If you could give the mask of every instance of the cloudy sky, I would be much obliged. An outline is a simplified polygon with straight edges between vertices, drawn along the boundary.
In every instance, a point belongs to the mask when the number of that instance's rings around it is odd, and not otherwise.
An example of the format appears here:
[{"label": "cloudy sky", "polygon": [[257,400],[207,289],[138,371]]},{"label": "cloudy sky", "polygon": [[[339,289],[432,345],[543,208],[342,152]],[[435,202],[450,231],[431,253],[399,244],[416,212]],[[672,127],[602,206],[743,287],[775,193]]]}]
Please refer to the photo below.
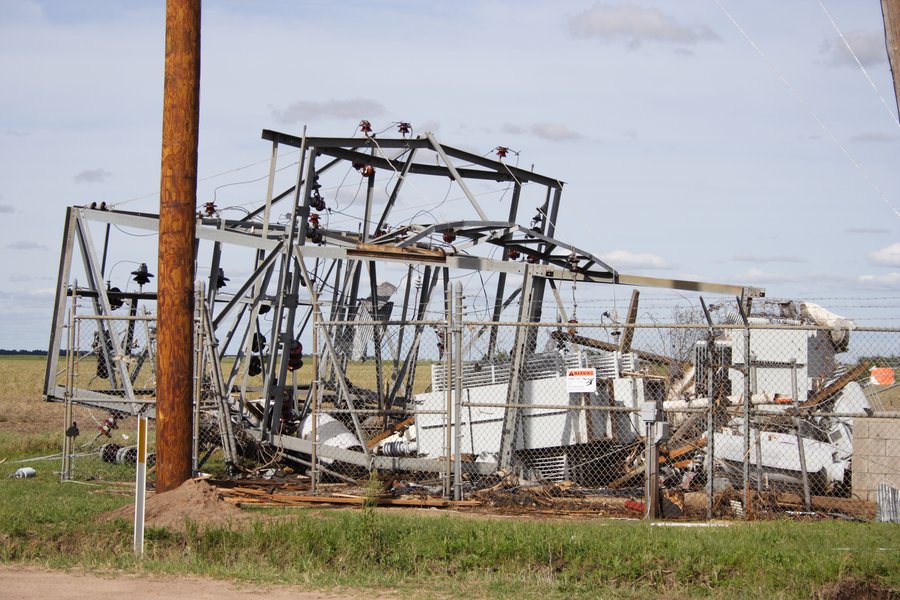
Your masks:
[{"label": "cloudy sky", "polygon": [[[408,120],[418,133],[430,129],[445,143],[484,154],[501,144],[516,150],[519,164],[566,181],[557,236],[602,256],[623,272],[765,286],[770,296],[812,299],[864,324],[899,325],[900,304],[900,138],[879,0],[659,1],[461,1],[455,2],[206,0],[203,10],[199,200],[227,204],[261,198],[265,183],[231,185],[265,176],[269,146],[259,138],[263,128],[325,136],[350,136],[363,117],[380,130]],[[65,206],[100,201],[134,210],[157,211],[165,25],[163,0],[0,0],[0,217],[6,225],[0,244],[0,348],[39,348],[45,345]],[[438,217],[454,217],[453,207],[436,208]],[[505,209],[485,203],[491,216]]]}]

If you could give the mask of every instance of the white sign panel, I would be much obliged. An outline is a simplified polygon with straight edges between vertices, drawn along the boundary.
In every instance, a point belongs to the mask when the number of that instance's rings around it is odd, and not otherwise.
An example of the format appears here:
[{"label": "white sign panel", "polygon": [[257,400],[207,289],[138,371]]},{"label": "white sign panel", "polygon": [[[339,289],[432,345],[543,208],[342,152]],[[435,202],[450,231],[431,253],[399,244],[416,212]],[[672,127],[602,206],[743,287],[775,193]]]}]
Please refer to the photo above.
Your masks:
[{"label": "white sign panel", "polygon": [[596,393],[596,368],[579,368],[577,369],[567,369],[566,384],[568,393]]}]

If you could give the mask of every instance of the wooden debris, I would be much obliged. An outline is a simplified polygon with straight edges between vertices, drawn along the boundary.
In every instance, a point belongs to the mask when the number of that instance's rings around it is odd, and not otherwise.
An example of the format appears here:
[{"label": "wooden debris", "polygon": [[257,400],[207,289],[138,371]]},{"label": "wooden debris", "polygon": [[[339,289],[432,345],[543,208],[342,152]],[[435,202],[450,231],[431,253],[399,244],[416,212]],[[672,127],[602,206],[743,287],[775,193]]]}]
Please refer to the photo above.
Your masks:
[{"label": "wooden debris", "polygon": [[410,426],[414,423],[415,417],[411,416],[401,421],[391,428],[376,435],[368,441],[367,445],[370,449],[386,438],[401,430]]},{"label": "wooden debris", "polygon": [[480,502],[474,500],[462,501],[452,501],[424,497],[420,498],[411,497],[405,498],[381,497],[371,500],[362,496],[340,493],[324,496],[316,496],[304,494],[288,494],[276,493],[247,487],[219,488],[218,491],[224,500],[231,503],[244,503],[256,505],[272,505],[285,506],[307,504],[335,504],[362,505],[372,501],[378,506],[399,506],[436,508],[467,507],[479,506]]},{"label": "wooden debris", "polygon": [[[615,352],[619,351],[619,345],[575,334],[571,334],[560,331],[552,331],[550,334],[551,338],[557,341],[569,342],[577,345],[605,350],[611,352]],[[642,350],[632,349],[632,352],[645,361],[657,364],[668,365],[676,364],[681,368],[685,368],[691,364],[686,361],[678,361],[666,356]]]},{"label": "wooden debris", "polygon": [[859,365],[816,393],[807,400],[799,405],[800,408],[812,408],[823,402],[836,393],[841,390],[852,381],[860,377],[863,373],[867,373],[870,367],[870,363],[866,361],[862,361]]}]

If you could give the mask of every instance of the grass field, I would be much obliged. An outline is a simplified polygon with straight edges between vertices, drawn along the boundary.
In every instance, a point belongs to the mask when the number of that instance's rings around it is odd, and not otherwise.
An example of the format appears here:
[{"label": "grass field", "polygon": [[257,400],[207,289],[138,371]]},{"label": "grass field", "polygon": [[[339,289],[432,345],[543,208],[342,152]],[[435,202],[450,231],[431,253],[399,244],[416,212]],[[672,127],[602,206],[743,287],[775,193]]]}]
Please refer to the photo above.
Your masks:
[{"label": "grass field", "polygon": [[319,588],[357,589],[443,597],[558,598],[811,598],[843,580],[900,592],[900,526],[874,523],[777,521],[760,523],[734,523],[727,527],[695,528],[652,527],[640,522],[592,520],[573,521],[497,518],[387,509],[295,509],[257,510],[252,524],[232,529],[187,527],[185,531],[150,529],[147,533],[147,556],[140,564],[131,556],[131,523],[101,519],[100,514],[131,502],[130,487],[115,483],[132,477],[130,469],[107,465],[102,480],[61,484],[53,474],[59,462],[43,462],[35,479],[8,478],[20,464],[15,460],[60,452],[63,407],[40,402],[42,359],[0,359],[0,377],[7,383],[0,392],[0,458],[8,461],[0,466],[0,562],[67,568],[203,575],[251,582],[292,583]]}]

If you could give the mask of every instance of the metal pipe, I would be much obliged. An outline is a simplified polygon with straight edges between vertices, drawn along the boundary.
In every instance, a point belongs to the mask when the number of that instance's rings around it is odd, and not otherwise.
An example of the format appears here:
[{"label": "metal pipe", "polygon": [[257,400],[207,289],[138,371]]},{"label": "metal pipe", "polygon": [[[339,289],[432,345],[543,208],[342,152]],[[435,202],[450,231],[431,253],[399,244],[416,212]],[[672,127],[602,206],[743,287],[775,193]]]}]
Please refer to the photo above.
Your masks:
[{"label": "metal pipe", "polygon": [[[812,507],[811,502],[811,497],[807,465],[803,440],[801,433],[801,420],[798,416],[794,416],[793,419],[798,447],[798,456],[801,469],[801,474],[804,497],[805,510],[810,511]],[[799,408],[797,372],[797,365],[795,364],[792,369],[791,374],[792,396],[795,408]]]},{"label": "metal pipe", "polygon": [[312,494],[316,494],[318,481],[317,448],[318,443],[317,430],[318,408],[319,355],[318,348],[318,311],[312,310],[312,366],[313,378],[310,385],[311,399],[311,439],[312,445],[311,450],[310,471],[311,490]]},{"label": "metal pipe", "polygon": [[455,436],[456,440],[455,447],[454,476],[454,500],[462,500],[462,475],[461,460],[462,438],[462,413],[461,409],[463,385],[462,376],[463,330],[461,326],[463,310],[463,293],[462,282],[456,281],[455,288],[453,330],[455,341],[455,351],[454,355],[455,363],[455,393],[454,414]]}]

